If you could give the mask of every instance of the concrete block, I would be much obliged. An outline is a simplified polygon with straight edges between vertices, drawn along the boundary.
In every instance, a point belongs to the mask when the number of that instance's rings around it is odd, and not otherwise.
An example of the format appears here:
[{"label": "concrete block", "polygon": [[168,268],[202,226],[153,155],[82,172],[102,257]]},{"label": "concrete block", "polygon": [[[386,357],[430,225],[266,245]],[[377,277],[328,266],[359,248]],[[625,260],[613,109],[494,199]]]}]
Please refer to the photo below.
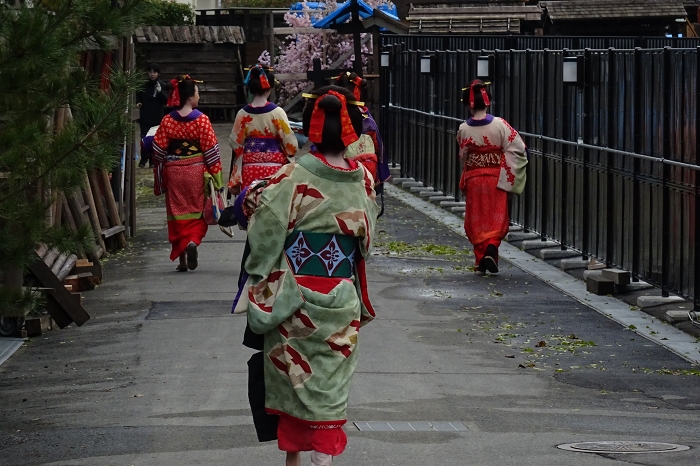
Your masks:
[{"label": "concrete block", "polygon": [[531,240],[524,240],[521,245],[521,249],[525,251],[540,249],[558,247],[561,245],[553,241],[543,241],[539,239],[533,239]]},{"label": "concrete block", "polygon": [[646,282],[642,281],[636,282],[631,282],[625,285],[616,286],[616,292],[619,293],[642,291],[642,290],[654,288],[654,286]]},{"label": "concrete block", "polygon": [[588,265],[589,261],[579,258],[572,258],[568,259],[562,259],[560,265],[560,269],[565,270],[585,269]]},{"label": "concrete block", "polygon": [[618,269],[603,269],[602,274],[603,277],[609,280],[611,280],[617,285],[625,285],[629,283],[631,277],[630,272],[624,270]]},{"label": "concrete block", "polygon": [[508,242],[513,242],[529,240],[535,240],[540,238],[540,235],[536,233],[530,232],[527,233],[515,231],[511,231],[506,235],[505,240]]},{"label": "concrete block", "polygon": [[510,225],[509,228],[509,232],[519,232],[523,231],[523,227],[518,225]]},{"label": "concrete block", "polygon": [[401,183],[401,187],[404,189],[408,189],[412,187],[420,187],[424,186],[422,182],[412,181],[405,181]]},{"label": "concrete block", "polygon": [[423,192],[419,192],[419,196],[423,198],[428,198],[436,196],[442,196],[443,193],[440,191],[431,191],[433,192],[421,191]]},{"label": "concrete block", "polygon": [[415,186],[413,187],[409,187],[409,189],[408,189],[411,193],[430,192],[434,192],[434,188],[433,187],[419,186]]},{"label": "concrete block", "polygon": [[690,320],[690,318],[687,311],[681,310],[672,311],[667,311],[663,317],[665,321],[671,324],[674,324]]},{"label": "concrete block", "polygon": [[590,264],[589,262],[588,269],[591,270],[601,270],[607,268],[605,264],[594,259],[591,259]]},{"label": "concrete block", "polygon": [[400,166],[395,166],[397,167],[391,167],[389,168],[390,172],[390,174],[392,177],[396,177],[400,176]]},{"label": "concrete block", "polygon": [[448,200],[452,200],[455,198],[451,196],[439,195],[435,195],[428,198],[428,201],[437,205],[440,205],[440,203]]},{"label": "concrete block", "polygon": [[450,201],[446,201],[440,202],[440,207],[447,208],[458,207],[462,207],[462,208],[467,204],[464,202],[459,202],[452,200]]},{"label": "concrete block", "polygon": [[637,306],[642,309],[665,305],[670,304],[683,302],[686,301],[682,298],[677,296],[661,297],[663,296],[641,296],[637,298]]},{"label": "concrete block", "polygon": [[562,259],[574,257],[581,255],[577,252],[572,250],[563,250],[560,248],[554,248],[550,249],[542,249],[540,252],[540,257],[544,260],[549,260]]},{"label": "concrete block", "polygon": [[586,280],[586,288],[588,292],[593,293],[597,295],[612,295],[614,292],[614,281],[605,279],[601,276],[589,276]]},{"label": "concrete block", "polygon": [[398,185],[403,185],[401,184],[405,182],[416,181],[412,178],[402,177],[395,177],[397,178],[393,178],[390,180],[393,184]]},{"label": "concrete block", "polygon": [[583,279],[586,280],[590,277],[594,276],[597,277],[602,277],[602,270],[585,270],[583,273]]},{"label": "concrete block", "polygon": [[451,207],[449,210],[454,213],[464,213],[465,211],[465,206],[454,206],[456,207]]}]

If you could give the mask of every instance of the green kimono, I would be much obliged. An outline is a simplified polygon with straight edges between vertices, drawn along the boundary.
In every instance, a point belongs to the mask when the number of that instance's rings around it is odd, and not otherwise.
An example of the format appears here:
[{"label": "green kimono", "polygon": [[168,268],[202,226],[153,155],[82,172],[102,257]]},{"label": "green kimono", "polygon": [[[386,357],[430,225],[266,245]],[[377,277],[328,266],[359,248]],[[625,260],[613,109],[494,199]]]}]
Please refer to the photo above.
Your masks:
[{"label": "green kimono", "polygon": [[248,292],[248,324],[255,333],[264,334],[266,408],[269,412],[289,415],[314,427],[329,428],[344,424],[350,383],[357,361],[357,341],[359,328],[375,316],[367,295],[364,260],[368,256],[377,213],[372,177],[362,165],[350,170],[334,168],[316,156],[307,154],[278,171],[261,195],[259,206],[250,220],[248,235],[251,251],[245,268],[250,276]]}]

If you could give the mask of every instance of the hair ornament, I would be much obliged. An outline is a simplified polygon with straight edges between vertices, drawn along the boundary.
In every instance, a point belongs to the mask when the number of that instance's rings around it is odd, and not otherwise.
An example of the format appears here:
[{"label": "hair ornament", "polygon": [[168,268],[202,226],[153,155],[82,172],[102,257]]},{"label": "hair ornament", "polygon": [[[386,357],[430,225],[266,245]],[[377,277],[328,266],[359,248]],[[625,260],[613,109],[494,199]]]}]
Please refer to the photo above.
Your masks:
[{"label": "hair ornament", "polygon": [[[361,101],[346,100],[346,104],[353,105],[361,107],[365,107],[365,102]],[[303,93],[302,96],[303,98],[314,99],[318,99],[319,97],[318,95],[307,93]]]},{"label": "hair ornament", "polygon": [[487,92],[485,87],[487,83],[483,83],[477,80],[473,80],[468,89],[469,89],[469,107],[473,109],[475,105],[474,90],[475,85],[481,85],[480,91],[485,105],[488,106],[490,105],[490,100]]},{"label": "hair ornament", "polygon": [[260,74],[259,76],[262,90],[266,90],[271,88],[270,84],[267,78],[267,74],[265,70],[262,65],[258,63],[254,66],[250,68],[246,77],[244,81],[244,85],[248,85],[250,81],[251,77],[252,70],[256,68],[260,70]]},{"label": "hair ornament", "polygon": [[339,99],[341,103],[340,119],[342,131],[341,137],[344,145],[348,146],[359,139],[352,124],[347,107],[347,102],[345,96],[333,90],[329,90],[328,93],[321,96],[313,96],[316,98],[309,128],[309,140],[316,144],[322,143],[322,136],[325,123],[325,110],[319,107],[319,103],[328,96],[332,95]]},{"label": "hair ornament", "polygon": [[171,85],[171,89],[166,106],[180,107],[180,101],[179,88],[178,84],[185,81],[192,81],[196,83],[202,83],[203,81],[194,79],[188,74],[184,74],[186,75],[179,76],[170,80]]}]

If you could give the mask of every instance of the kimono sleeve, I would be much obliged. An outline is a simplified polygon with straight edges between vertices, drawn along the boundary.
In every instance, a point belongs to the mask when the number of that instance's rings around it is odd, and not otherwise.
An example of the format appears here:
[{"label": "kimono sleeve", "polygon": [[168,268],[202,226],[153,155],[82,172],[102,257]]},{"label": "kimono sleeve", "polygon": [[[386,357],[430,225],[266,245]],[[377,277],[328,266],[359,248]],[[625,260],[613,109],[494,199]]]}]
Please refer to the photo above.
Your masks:
[{"label": "kimono sleeve", "polygon": [[163,180],[163,166],[167,153],[167,149],[170,142],[169,127],[171,123],[171,119],[167,116],[166,116],[157,130],[153,140],[153,153],[152,157],[154,174],[154,194],[157,196],[164,193],[166,189]]},{"label": "kimono sleeve", "polygon": [[291,162],[298,150],[298,143],[296,137],[290,127],[287,115],[281,108],[276,108],[273,119],[273,123],[277,131],[277,136],[280,141],[282,149],[287,157]]},{"label": "kimono sleeve", "polygon": [[240,110],[237,114],[232,130],[228,138],[229,144],[232,150],[232,156],[229,174],[228,188],[231,193],[235,195],[240,193],[242,185],[242,163],[246,133],[246,125],[253,119],[242,110]]},{"label": "kimono sleeve", "polygon": [[204,161],[208,171],[211,175],[216,189],[221,189],[223,186],[222,170],[219,146],[213,127],[209,119],[206,115],[201,115],[198,119],[200,135],[200,147],[204,157]]},{"label": "kimono sleeve", "polygon": [[289,212],[294,184],[282,181],[264,190],[259,206],[251,218],[248,228],[248,239],[250,247],[250,254],[244,267],[249,275],[249,286],[247,290],[249,299],[247,316],[250,328],[254,333],[263,334],[272,330],[287,319],[303,305],[304,300],[285,255],[284,246],[287,234]]},{"label": "kimono sleeve", "polygon": [[511,127],[506,120],[501,119],[503,126],[503,135],[502,144],[504,155],[501,165],[501,171],[498,182],[498,189],[515,194],[521,194],[524,189],[526,181],[526,166],[528,162],[526,154],[526,147],[523,140],[516,130]]}]

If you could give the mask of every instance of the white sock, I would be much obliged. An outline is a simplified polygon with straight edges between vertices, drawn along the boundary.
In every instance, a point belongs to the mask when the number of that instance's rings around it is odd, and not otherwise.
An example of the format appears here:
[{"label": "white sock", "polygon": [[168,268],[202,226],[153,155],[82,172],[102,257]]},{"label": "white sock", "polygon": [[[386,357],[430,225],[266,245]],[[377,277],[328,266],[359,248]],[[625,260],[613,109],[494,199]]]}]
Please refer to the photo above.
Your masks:
[{"label": "white sock", "polygon": [[330,455],[322,453],[315,451],[311,451],[311,460],[312,466],[331,466],[333,457]]}]

